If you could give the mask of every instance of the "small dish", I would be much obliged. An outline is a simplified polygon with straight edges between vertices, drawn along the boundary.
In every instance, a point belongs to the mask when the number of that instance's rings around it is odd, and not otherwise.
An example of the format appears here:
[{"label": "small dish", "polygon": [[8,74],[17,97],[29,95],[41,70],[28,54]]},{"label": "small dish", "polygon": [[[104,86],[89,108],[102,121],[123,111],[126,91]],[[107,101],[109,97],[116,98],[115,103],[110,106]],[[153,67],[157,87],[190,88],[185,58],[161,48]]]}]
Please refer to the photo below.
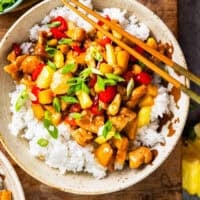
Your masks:
[{"label": "small dish", "polygon": [[0,150],[0,169],[3,174],[1,174],[5,177],[4,182],[5,188],[10,191],[11,191],[12,195],[12,199],[15,200],[25,200],[24,193],[19,179],[14,169],[11,164],[3,153]]},{"label": "small dish", "polygon": [[20,5],[23,1],[24,0],[17,0],[15,3],[5,9],[1,12],[0,11],[0,15],[5,14],[12,11]]}]

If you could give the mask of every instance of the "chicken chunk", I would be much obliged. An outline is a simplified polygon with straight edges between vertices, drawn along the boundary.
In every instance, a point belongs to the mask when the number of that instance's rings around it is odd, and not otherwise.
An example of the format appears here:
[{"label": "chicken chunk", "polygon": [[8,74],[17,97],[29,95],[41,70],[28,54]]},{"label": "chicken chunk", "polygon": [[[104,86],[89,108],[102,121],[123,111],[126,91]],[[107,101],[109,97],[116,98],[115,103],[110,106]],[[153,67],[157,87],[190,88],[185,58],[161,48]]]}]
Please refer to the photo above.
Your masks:
[{"label": "chicken chunk", "polygon": [[129,153],[129,164],[130,168],[135,169],[135,168],[139,168],[142,164],[147,164],[151,162],[153,157],[151,150],[149,148],[145,147],[142,146],[135,150]]},{"label": "chicken chunk", "polygon": [[89,132],[82,128],[79,128],[71,132],[73,138],[78,144],[82,146],[86,146],[93,138],[93,134],[90,132]]},{"label": "chicken chunk", "polygon": [[144,85],[143,85],[136,87],[132,92],[129,102],[128,100],[126,104],[129,108],[134,108],[139,102],[141,98],[145,95],[147,91],[147,87]]},{"label": "chicken chunk", "polygon": [[89,112],[86,112],[81,118],[76,120],[77,125],[82,128],[93,133],[98,133],[99,128],[104,125],[104,116],[91,116],[93,115]]},{"label": "chicken chunk", "polygon": [[23,72],[23,73],[28,74],[32,74],[35,69],[36,69],[39,64],[43,63],[42,59],[38,56],[33,55],[29,56],[26,56],[22,62],[20,66],[20,70],[24,71]]},{"label": "chicken chunk", "polygon": [[111,121],[113,125],[116,129],[116,130],[120,132],[121,131],[125,128],[128,123],[129,122],[133,120],[136,116],[136,114],[132,111],[129,109],[125,107],[123,107],[120,111],[118,115],[116,116],[109,116],[109,120]]}]

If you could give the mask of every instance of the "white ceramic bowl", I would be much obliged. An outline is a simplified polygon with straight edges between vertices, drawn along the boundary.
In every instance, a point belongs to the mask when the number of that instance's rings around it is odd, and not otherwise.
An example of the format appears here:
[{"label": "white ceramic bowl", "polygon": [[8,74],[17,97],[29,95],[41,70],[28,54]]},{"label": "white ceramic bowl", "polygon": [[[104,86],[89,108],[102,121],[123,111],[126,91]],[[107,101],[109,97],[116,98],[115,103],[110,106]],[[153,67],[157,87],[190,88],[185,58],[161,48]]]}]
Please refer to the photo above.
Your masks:
[{"label": "white ceramic bowl", "polygon": [[[59,174],[58,171],[50,168],[41,161],[31,156],[29,152],[27,143],[21,139],[15,137],[9,133],[8,124],[10,122],[9,107],[9,99],[8,94],[14,87],[13,80],[3,71],[3,67],[6,62],[6,57],[13,42],[21,42],[28,38],[28,30],[36,23],[40,22],[51,9],[62,4],[60,0],[46,0],[34,7],[23,15],[9,30],[1,42],[0,47],[0,91],[2,92],[0,100],[1,109],[0,112],[0,125],[1,139],[3,142],[5,147],[9,153],[18,164],[22,168],[29,174],[35,178],[48,185],[59,189],[68,192],[80,194],[100,194],[112,192],[120,190],[130,186],[142,180],[158,168],[166,159],[175,146],[181,135],[188,114],[189,100],[183,93],[178,103],[179,109],[172,103],[171,108],[174,115],[173,122],[178,119],[176,124],[174,124],[175,134],[171,137],[166,137],[166,145],[157,147],[159,153],[152,165],[149,165],[142,169],[138,170],[131,170],[127,169],[120,172],[115,172],[109,175],[105,178],[101,180],[97,180],[91,176],[84,174],[74,174],[70,173],[66,175]],[[149,26],[152,32],[158,40],[171,43],[174,47],[174,52],[173,59],[181,65],[186,66],[184,57],[180,48],[175,38],[163,22],[154,14],[148,9],[136,1],[132,0],[113,0],[108,1],[94,0],[94,4],[95,8],[100,9],[106,7],[118,7],[127,10],[137,16],[142,21]],[[169,70],[172,75],[184,83],[185,83],[185,79],[182,77],[176,76],[172,70]],[[167,124],[162,131],[164,132],[168,131]]]},{"label": "white ceramic bowl", "polygon": [[0,170],[3,174],[5,177],[4,182],[6,189],[7,189],[12,192],[12,196],[13,200],[25,200],[24,193],[21,184],[17,175],[14,169],[11,164],[3,153],[0,150]]}]

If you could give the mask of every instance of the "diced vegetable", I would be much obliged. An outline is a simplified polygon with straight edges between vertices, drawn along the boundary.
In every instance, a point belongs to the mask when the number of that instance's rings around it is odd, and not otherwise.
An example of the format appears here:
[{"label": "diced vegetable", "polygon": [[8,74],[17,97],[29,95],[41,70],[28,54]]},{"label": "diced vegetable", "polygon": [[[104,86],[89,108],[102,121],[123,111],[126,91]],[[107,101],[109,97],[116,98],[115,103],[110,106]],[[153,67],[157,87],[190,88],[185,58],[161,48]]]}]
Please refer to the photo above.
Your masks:
[{"label": "diced vegetable", "polygon": [[42,88],[40,89],[45,89],[49,88],[50,84],[51,84],[52,78],[54,74],[55,71],[50,67],[49,66],[45,66],[40,73],[37,78],[36,83],[37,87]]},{"label": "diced vegetable", "polygon": [[101,63],[99,68],[100,72],[104,74],[111,73],[112,73],[113,69],[114,68],[110,65],[106,63]]},{"label": "diced vegetable", "polygon": [[151,106],[148,106],[140,108],[138,115],[138,126],[139,128],[149,124],[150,123],[151,111]]},{"label": "diced vegetable", "polygon": [[43,90],[39,92],[38,97],[39,103],[44,104],[48,104],[52,103],[53,99],[53,94],[51,90],[49,89],[45,89],[47,90]]},{"label": "diced vegetable", "polygon": [[140,65],[136,64],[134,64],[132,68],[132,72],[136,75],[142,72],[142,67]]},{"label": "diced vegetable", "polygon": [[115,96],[117,92],[117,90],[115,86],[107,86],[105,90],[99,93],[99,98],[102,102],[106,103],[110,103],[113,99]]},{"label": "diced vegetable", "polygon": [[157,49],[157,45],[158,46],[156,41],[153,37],[149,37],[147,40],[146,44],[150,47],[154,49]]},{"label": "diced vegetable", "polygon": [[154,100],[152,96],[148,95],[146,95],[146,96],[142,98],[139,104],[139,107],[152,106],[153,106],[154,102]]},{"label": "diced vegetable", "polygon": [[28,94],[27,89],[24,89],[20,94],[17,99],[17,100],[15,104],[15,110],[18,112],[23,106],[26,102],[26,101],[28,98]]},{"label": "diced vegetable", "polygon": [[47,139],[43,138],[40,138],[37,142],[37,144],[41,146],[41,147],[45,147],[48,146],[49,143]]},{"label": "diced vegetable", "polygon": [[57,68],[60,68],[64,66],[64,56],[62,52],[58,50],[57,50],[54,55],[54,62]]},{"label": "diced vegetable", "polygon": [[80,103],[82,109],[86,109],[91,107],[93,103],[89,95],[85,92],[81,90],[77,92],[76,93],[76,94]]},{"label": "diced vegetable", "polygon": [[115,131],[110,131],[106,134],[108,135],[105,137],[102,135],[98,136],[95,140],[96,143],[101,144],[105,143],[106,142],[112,138],[115,134]]},{"label": "diced vegetable", "polygon": [[141,73],[137,74],[135,80],[141,84],[147,85],[151,83],[152,77],[146,72],[142,71]]},{"label": "diced vegetable", "polygon": [[109,105],[107,110],[107,114],[110,115],[116,115],[118,113],[121,103],[122,99],[120,94],[117,94]]},{"label": "diced vegetable", "polygon": [[44,110],[40,104],[32,104],[32,108],[34,115],[38,120],[42,120],[44,117]]},{"label": "diced vegetable", "polygon": [[105,143],[101,145],[96,149],[95,153],[96,157],[100,164],[106,167],[109,163],[112,157],[113,153],[112,147],[109,145],[111,144]]},{"label": "diced vegetable", "polygon": [[116,59],[115,52],[114,51],[114,47],[110,44],[106,44],[105,49],[106,47],[106,59],[108,64],[111,65],[116,65],[117,64]]},{"label": "diced vegetable", "polygon": [[50,87],[53,93],[57,95],[60,94],[64,94],[68,91],[69,87],[68,81],[72,76],[72,74],[70,73],[63,74],[62,71],[62,69],[61,69],[57,71],[53,74],[53,76],[52,81]]},{"label": "diced vegetable", "polygon": [[68,25],[66,20],[61,16],[58,16],[51,21],[52,22],[59,22],[58,28],[56,28],[60,31],[66,31],[68,29]]},{"label": "diced vegetable", "polygon": [[155,85],[149,84],[147,87],[147,94],[153,97],[156,97],[158,93],[158,87]]},{"label": "diced vegetable", "polygon": [[117,59],[117,64],[120,68],[121,66],[122,72],[125,72],[127,70],[129,59],[130,56],[128,52],[124,50],[122,50],[117,52],[117,57],[116,55]]}]

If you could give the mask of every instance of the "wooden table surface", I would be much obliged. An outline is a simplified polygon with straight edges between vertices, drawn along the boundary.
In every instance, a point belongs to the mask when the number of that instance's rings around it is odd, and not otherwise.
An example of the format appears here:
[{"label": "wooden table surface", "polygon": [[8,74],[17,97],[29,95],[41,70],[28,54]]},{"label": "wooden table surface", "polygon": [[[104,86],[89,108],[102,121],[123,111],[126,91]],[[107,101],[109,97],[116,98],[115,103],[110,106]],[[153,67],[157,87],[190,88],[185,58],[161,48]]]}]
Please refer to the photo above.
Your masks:
[{"label": "wooden table surface", "polygon": [[[25,195],[27,200],[82,200],[119,200],[123,199],[130,200],[182,200],[181,181],[181,142],[179,142],[174,150],[166,161],[151,175],[147,178],[141,182],[125,190],[115,193],[97,196],[83,196],[66,193],[57,190],[49,187],[39,182],[28,175],[22,170],[10,159],[20,179],[24,189]],[[138,0],[151,9],[158,15],[162,18],[175,35],[177,35],[177,0]],[[29,4],[31,0],[25,0],[22,9],[8,15],[0,16],[0,40],[7,30],[12,24],[26,9],[26,4]],[[2,146],[0,146],[0,149],[4,151]]]}]

